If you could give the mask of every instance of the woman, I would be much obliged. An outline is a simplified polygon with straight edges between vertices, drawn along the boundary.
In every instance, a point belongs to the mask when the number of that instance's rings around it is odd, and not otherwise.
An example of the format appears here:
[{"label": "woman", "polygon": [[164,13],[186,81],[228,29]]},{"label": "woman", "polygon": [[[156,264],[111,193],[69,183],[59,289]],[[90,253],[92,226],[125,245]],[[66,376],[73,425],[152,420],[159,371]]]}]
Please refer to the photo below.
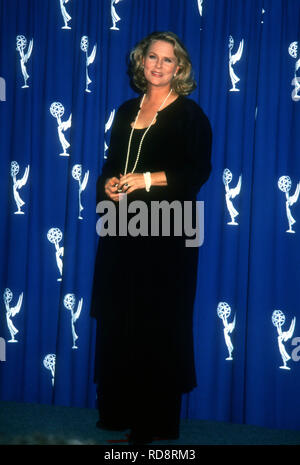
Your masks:
[{"label": "woman", "polygon": [[[185,97],[196,87],[191,75],[191,64],[186,50],[175,33],[153,33],[141,41],[131,53],[132,76],[135,86],[144,93],[142,97],[128,100],[118,110],[112,130],[108,157],[97,185],[97,201],[108,200],[113,202],[117,209],[121,209],[121,199],[126,198],[128,206],[128,223],[133,217],[130,207],[136,199],[148,206],[148,235],[120,235],[117,222],[116,236],[108,235],[100,239],[96,262],[91,315],[97,319],[97,332],[95,378],[97,383],[100,420],[97,426],[118,430],[130,428],[130,443],[150,442],[154,439],[177,439],[179,434],[181,395],[193,389],[196,385],[193,351],[193,304],[196,284],[198,253],[198,247],[186,247],[184,235],[177,236],[172,226],[168,235],[163,235],[163,225],[159,225],[159,234],[151,235],[150,230],[158,225],[151,215],[151,206],[161,201],[182,203],[189,200],[195,205],[196,196],[202,184],[208,179],[210,171],[211,131],[207,118],[196,103]],[[165,221],[166,209],[162,215]]]}]

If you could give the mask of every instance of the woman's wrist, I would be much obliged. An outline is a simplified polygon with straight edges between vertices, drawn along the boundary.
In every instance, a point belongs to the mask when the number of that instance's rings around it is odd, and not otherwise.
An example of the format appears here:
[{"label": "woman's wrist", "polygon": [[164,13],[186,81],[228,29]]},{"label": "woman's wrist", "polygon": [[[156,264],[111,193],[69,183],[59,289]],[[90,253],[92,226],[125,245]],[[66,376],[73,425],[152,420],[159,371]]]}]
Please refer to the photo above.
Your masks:
[{"label": "woman's wrist", "polygon": [[144,174],[146,189],[147,191],[147,186],[146,179],[147,177],[149,181],[149,175],[150,177],[151,182],[150,186],[166,186],[167,184],[167,179],[164,171],[159,171],[161,172],[156,172],[148,173],[150,174],[144,173]]},{"label": "woman's wrist", "polygon": [[144,175],[145,187],[146,191],[149,192],[152,184],[151,174],[150,172],[146,172],[142,174]]}]

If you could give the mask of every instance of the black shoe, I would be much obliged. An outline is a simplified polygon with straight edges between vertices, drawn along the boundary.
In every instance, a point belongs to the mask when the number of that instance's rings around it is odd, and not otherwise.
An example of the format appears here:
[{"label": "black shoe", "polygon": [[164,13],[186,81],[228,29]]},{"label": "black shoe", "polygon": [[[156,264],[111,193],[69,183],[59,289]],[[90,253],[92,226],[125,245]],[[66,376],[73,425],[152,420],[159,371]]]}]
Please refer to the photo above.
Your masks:
[{"label": "black shoe", "polygon": [[96,427],[103,430],[114,431],[123,431],[129,429],[129,426],[124,424],[108,424],[101,420],[98,420],[96,424]]}]

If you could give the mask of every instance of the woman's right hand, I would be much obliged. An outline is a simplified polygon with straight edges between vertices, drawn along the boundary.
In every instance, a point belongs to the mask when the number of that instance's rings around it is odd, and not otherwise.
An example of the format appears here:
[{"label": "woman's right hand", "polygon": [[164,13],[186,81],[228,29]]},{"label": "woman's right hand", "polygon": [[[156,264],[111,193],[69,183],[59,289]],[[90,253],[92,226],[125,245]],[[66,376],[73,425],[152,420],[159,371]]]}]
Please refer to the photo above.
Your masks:
[{"label": "woman's right hand", "polygon": [[118,202],[119,200],[118,185],[120,181],[117,177],[114,177],[107,179],[104,187],[106,195],[112,200]]}]

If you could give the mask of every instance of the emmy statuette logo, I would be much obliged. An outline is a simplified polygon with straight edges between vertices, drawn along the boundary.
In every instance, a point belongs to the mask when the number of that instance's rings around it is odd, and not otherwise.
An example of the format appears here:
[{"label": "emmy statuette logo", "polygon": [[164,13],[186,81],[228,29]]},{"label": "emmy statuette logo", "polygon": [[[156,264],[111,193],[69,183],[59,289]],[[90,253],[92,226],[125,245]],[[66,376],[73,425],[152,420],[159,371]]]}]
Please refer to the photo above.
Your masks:
[{"label": "emmy statuette logo", "polygon": [[89,93],[92,91],[89,89],[89,85],[92,81],[89,76],[88,73],[88,69],[89,65],[93,63],[95,59],[97,49],[97,45],[95,44],[92,51],[90,55],[88,55],[89,41],[88,36],[82,36],[80,46],[82,51],[85,52],[86,56],[86,86],[85,91]]},{"label": "emmy statuette logo", "polygon": [[27,82],[30,76],[27,72],[27,70],[26,65],[31,55],[33,47],[33,39],[30,40],[27,51],[25,54],[24,51],[27,46],[27,40],[25,36],[23,35],[18,35],[16,38],[16,49],[19,53],[20,57],[20,61],[21,69],[23,76],[24,80],[24,84],[21,88],[28,88],[29,86]]},{"label": "emmy statuette logo", "polygon": [[225,329],[223,329],[225,342],[228,350],[228,356],[225,360],[233,360],[232,353],[234,349],[234,347],[232,343],[230,335],[233,331],[235,327],[236,320],[236,316],[234,314],[234,317],[231,323],[228,323],[227,319],[231,314],[231,309],[229,305],[225,302],[219,302],[217,309],[217,313],[218,317],[222,320],[224,328]]},{"label": "emmy statuette logo", "polygon": [[81,200],[81,194],[85,189],[88,181],[89,175],[89,170],[87,171],[86,172],[84,176],[83,181],[81,180],[82,176],[82,166],[81,164],[77,164],[73,166],[72,172],[72,176],[76,181],[77,179],[79,187],[78,192],[79,212],[79,214],[78,219],[82,220],[83,218],[81,214],[81,213],[84,208],[82,205]]},{"label": "emmy statuette logo", "polygon": [[238,195],[240,194],[242,181],[242,177],[240,174],[239,179],[237,185],[233,188],[229,188],[229,184],[231,183],[233,176],[231,172],[227,167],[223,172],[223,181],[225,188],[225,196],[226,204],[229,214],[231,218],[231,221],[226,224],[231,225],[238,225],[238,224],[235,220],[235,219],[237,215],[238,217],[239,213],[233,205],[232,199],[233,199]]},{"label": "emmy statuette logo", "polygon": [[68,26],[68,22],[72,19],[70,15],[69,15],[65,6],[69,1],[70,0],[59,0],[60,2],[60,6],[62,15],[64,22],[64,26],[62,26],[62,29],[72,29],[70,28],[72,27]]},{"label": "emmy statuette logo", "polygon": [[296,317],[293,318],[289,327],[288,331],[282,331],[282,327],[285,323],[286,319],[284,313],[280,310],[274,310],[272,316],[272,323],[277,329],[278,338],[277,336],[279,352],[282,358],[283,364],[279,368],[281,369],[290,370],[290,367],[287,366],[287,362],[292,358],[287,352],[284,343],[291,339],[293,335],[296,321]]},{"label": "emmy statuette logo", "polygon": [[233,67],[241,58],[242,56],[244,44],[243,38],[240,42],[237,52],[235,54],[231,54],[234,46],[234,40],[232,36],[230,34],[228,48],[229,46],[229,73],[232,85],[232,88],[228,91],[234,92],[238,92],[241,90],[236,87],[236,85],[240,80],[240,79],[235,73]]},{"label": "emmy statuette logo", "polygon": [[290,43],[289,47],[288,52],[289,50],[289,55],[296,60],[295,65],[294,74],[294,78],[293,78],[291,83],[294,87],[293,91],[292,92],[292,100],[296,102],[300,100],[300,76],[296,75],[300,67],[300,55],[298,58],[298,43],[297,41]]},{"label": "emmy statuette logo", "polygon": [[72,349],[77,349],[78,347],[76,344],[76,340],[78,339],[78,335],[76,334],[75,327],[75,323],[78,319],[80,315],[82,308],[83,302],[83,298],[80,299],[78,303],[76,311],[74,311],[76,303],[76,298],[74,294],[70,293],[65,295],[64,300],[64,305],[66,309],[70,311],[71,315],[71,327],[73,340],[73,344]]},{"label": "emmy statuette logo", "polygon": [[44,359],[43,362],[44,367],[51,372],[52,379],[51,377],[52,384],[52,388],[54,385],[55,377],[55,373],[56,355],[54,354],[47,354]]},{"label": "emmy statuette logo", "polygon": [[[115,110],[114,108],[111,112],[107,122],[106,121],[105,128],[105,134],[110,130],[114,119],[115,114]],[[107,146],[105,139],[104,142],[104,157],[106,160],[107,156],[105,154],[108,148],[108,144]]]},{"label": "emmy statuette logo", "polygon": [[292,182],[289,176],[281,176],[278,181],[278,187],[281,191],[285,193],[286,201],[286,213],[288,221],[289,227],[289,229],[285,231],[288,233],[295,233],[295,232],[292,227],[296,222],[291,213],[291,211],[290,207],[295,204],[298,200],[300,191],[300,183],[299,181],[297,185],[294,193],[291,197],[289,194],[290,190],[291,190]]},{"label": "emmy statuette logo", "polygon": [[203,0],[197,0],[198,5],[198,9],[200,16],[202,16],[203,10]]},{"label": "emmy statuette logo", "polygon": [[63,234],[59,228],[50,228],[47,234],[47,237],[50,243],[54,244],[55,248],[55,253],[57,266],[60,274],[60,277],[56,280],[58,281],[62,281],[62,279],[63,263],[62,258],[64,254],[64,247],[60,247],[59,244],[63,238]]},{"label": "emmy statuette logo", "polygon": [[17,304],[14,306],[10,306],[10,304],[13,298],[13,294],[11,290],[8,288],[6,288],[3,295],[3,298],[6,310],[6,318],[8,329],[10,333],[11,339],[7,342],[12,343],[16,343],[19,341],[15,338],[16,334],[20,331],[13,325],[12,318],[20,312],[23,300],[23,293],[20,294],[18,300]]},{"label": "emmy statuette logo", "polygon": [[111,0],[111,16],[113,25],[109,28],[112,30],[119,30],[119,29],[116,25],[121,19],[118,15],[115,8],[115,4],[116,5],[122,0]]},{"label": "emmy statuette logo", "polygon": [[14,199],[16,203],[17,207],[17,211],[14,212],[14,214],[24,214],[24,213],[21,209],[25,204],[25,203],[21,198],[19,194],[19,190],[24,186],[26,185],[28,179],[29,173],[29,165],[25,168],[25,172],[21,178],[17,180],[17,176],[19,172],[20,168],[18,163],[16,161],[12,161],[11,164],[11,176],[13,180],[13,191]]},{"label": "emmy statuette logo", "polygon": [[62,117],[65,111],[64,106],[59,102],[53,102],[50,107],[50,112],[52,116],[56,118],[58,127],[57,129],[58,131],[58,136],[64,152],[60,153],[60,156],[69,156],[69,154],[66,150],[70,147],[70,143],[65,139],[64,132],[71,127],[72,118],[72,114],[70,114],[69,119],[64,122],[61,121],[61,117]]}]

